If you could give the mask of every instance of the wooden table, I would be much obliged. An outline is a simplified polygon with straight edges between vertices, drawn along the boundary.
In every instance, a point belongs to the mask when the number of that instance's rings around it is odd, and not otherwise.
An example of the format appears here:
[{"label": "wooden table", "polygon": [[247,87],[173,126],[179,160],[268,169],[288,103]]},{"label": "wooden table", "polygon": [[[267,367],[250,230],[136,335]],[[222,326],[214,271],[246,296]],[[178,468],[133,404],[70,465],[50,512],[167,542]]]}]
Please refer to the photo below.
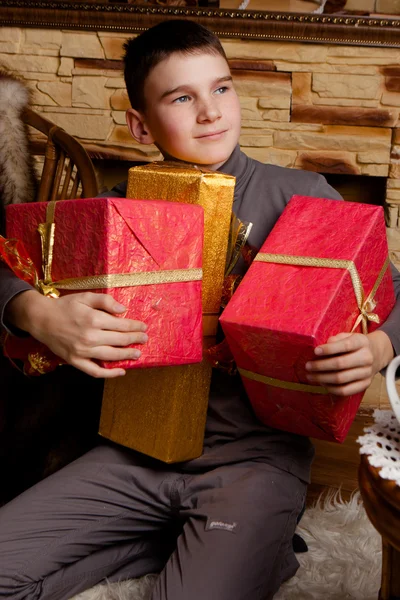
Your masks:
[{"label": "wooden table", "polygon": [[362,454],[359,470],[359,485],[366,512],[372,524],[382,536],[383,549],[381,590],[379,596],[379,600],[400,600],[400,488],[395,482],[380,478],[379,469],[371,466],[366,456]]}]

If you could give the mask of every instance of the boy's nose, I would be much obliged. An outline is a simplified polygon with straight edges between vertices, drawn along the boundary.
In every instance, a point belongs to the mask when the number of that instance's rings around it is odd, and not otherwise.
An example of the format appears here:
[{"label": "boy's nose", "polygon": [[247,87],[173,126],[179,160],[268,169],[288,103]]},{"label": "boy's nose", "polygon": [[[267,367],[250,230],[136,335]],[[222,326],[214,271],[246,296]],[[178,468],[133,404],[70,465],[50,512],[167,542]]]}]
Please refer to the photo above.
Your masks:
[{"label": "boy's nose", "polygon": [[199,109],[198,114],[198,121],[201,122],[210,121],[212,122],[216,120],[221,117],[221,113],[218,104],[214,100],[210,100],[202,103]]}]

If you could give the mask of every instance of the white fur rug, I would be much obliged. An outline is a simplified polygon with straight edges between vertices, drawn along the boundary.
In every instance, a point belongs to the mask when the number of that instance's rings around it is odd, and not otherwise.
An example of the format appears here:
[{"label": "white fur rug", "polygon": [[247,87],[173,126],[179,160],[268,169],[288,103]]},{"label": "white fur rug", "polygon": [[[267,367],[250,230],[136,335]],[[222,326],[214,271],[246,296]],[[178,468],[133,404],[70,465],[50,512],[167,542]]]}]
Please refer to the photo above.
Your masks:
[{"label": "white fur rug", "polygon": [[[377,600],[380,583],[381,559],[381,538],[369,522],[357,492],[349,502],[343,502],[339,495],[328,496],[323,502],[319,501],[315,507],[307,509],[298,528],[298,532],[305,540],[309,547],[309,552],[296,555],[301,566],[294,578],[287,582],[275,596],[273,600],[342,600]],[[71,600],[149,600],[156,575],[149,575],[140,579],[105,585],[99,585],[76,596]]]}]

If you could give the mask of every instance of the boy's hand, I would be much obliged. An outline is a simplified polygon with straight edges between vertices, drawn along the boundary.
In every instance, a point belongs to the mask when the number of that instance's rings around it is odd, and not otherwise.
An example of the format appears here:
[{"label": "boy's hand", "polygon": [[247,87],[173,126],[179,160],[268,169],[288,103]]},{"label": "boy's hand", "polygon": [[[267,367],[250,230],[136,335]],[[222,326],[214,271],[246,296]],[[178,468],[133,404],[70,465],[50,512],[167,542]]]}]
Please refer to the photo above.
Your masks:
[{"label": "boy's hand", "polygon": [[319,358],[306,364],[306,368],[309,373],[307,377],[310,383],[321,384],[332,393],[341,396],[347,396],[364,391],[370,384],[375,374],[388,365],[394,355],[393,347],[388,336],[383,331],[376,331],[366,335],[358,333],[341,333],[328,339],[327,343],[316,348],[315,353]]},{"label": "boy's hand", "polygon": [[113,315],[123,313],[126,309],[109,295],[87,292],[68,295],[55,300],[46,298],[33,289],[19,294],[8,303],[6,310],[6,319],[19,328],[30,333],[33,337],[46,345],[58,356],[75,367],[94,377],[111,378],[126,374],[122,368],[106,369],[99,366],[93,359],[111,361],[137,359],[141,354],[138,349],[126,348],[130,344],[142,344],[147,341],[146,326],[143,322],[127,319],[122,319]]}]

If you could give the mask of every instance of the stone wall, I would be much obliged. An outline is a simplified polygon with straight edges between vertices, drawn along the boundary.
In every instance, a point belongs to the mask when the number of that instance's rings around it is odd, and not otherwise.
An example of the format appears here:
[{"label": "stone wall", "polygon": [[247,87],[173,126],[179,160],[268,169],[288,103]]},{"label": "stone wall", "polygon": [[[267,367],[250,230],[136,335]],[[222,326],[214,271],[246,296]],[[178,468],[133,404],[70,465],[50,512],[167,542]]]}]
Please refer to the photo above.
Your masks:
[{"label": "stone wall", "polygon": [[383,14],[388,15],[395,15],[400,14],[400,0],[347,0],[345,7],[346,10],[363,11],[361,12],[367,11],[371,13]]},{"label": "stone wall", "polygon": [[[387,177],[388,235],[393,260],[400,266],[400,235],[398,229],[400,198],[400,49],[360,47],[286,42],[223,40],[242,107],[243,123],[240,144],[247,154],[263,162],[270,162],[287,167],[302,168],[327,173],[341,173]],[[129,105],[124,86],[121,57],[126,36],[118,33],[4,28],[0,28],[0,65],[22,76],[32,89],[34,108],[84,142],[131,148],[137,157],[153,159],[159,157],[156,147],[140,146],[132,140],[125,124],[125,111]]]}]

